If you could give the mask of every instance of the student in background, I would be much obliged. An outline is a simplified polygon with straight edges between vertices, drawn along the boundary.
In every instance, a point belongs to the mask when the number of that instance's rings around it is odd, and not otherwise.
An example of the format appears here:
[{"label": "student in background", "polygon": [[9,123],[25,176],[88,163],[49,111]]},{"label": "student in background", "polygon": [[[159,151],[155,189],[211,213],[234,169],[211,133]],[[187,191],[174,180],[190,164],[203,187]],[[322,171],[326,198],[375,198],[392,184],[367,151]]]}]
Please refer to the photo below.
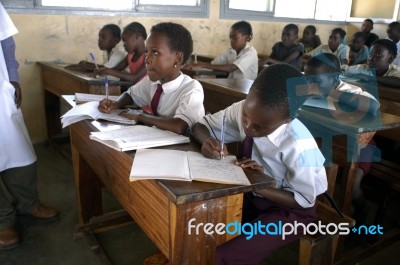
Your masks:
[{"label": "student in background", "polygon": [[[242,142],[237,164],[241,167],[260,171],[276,179],[276,187],[245,194],[242,219],[242,223],[255,223],[259,221],[264,224],[281,222],[284,224],[296,221],[306,225],[315,220],[315,203],[316,197],[327,189],[327,181],[325,169],[323,165],[324,159],[313,137],[306,127],[297,119],[290,119],[288,97],[286,82],[289,78],[299,78],[304,80],[302,73],[293,66],[286,64],[276,64],[264,69],[256,78],[245,100],[235,103],[226,109],[211,115],[207,115],[198,123],[194,126],[193,133],[195,140],[202,144],[201,153],[207,157],[216,158],[227,154],[226,146],[221,150],[220,142],[217,138],[221,132],[222,117],[226,116],[225,137],[225,142]],[[281,236],[256,234],[249,240],[242,234],[217,247],[215,265],[236,264],[256,264],[279,248],[298,239],[302,233],[298,231],[297,235],[293,234],[282,240]]]},{"label": "student in background", "polygon": [[297,25],[293,24],[287,24],[283,29],[281,37],[281,41],[274,44],[271,55],[268,58],[260,60],[259,65],[261,66],[265,64],[269,64],[286,63],[290,64],[299,69],[301,68],[301,58],[304,53],[304,47],[302,43],[297,43],[298,35],[299,30]]},{"label": "student in background", "polygon": [[[310,59],[305,66],[305,74],[310,83],[310,87],[315,88],[310,91],[310,94],[333,98],[335,101],[350,106],[352,111],[356,110],[367,113],[376,114],[379,109],[380,105],[376,98],[359,87],[355,85],[340,81],[339,77],[341,73],[340,63],[338,58],[334,55],[329,53],[323,53]],[[360,161],[356,173],[353,196],[353,204],[355,208],[355,217],[360,218],[359,214],[361,213],[363,205],[364,199],[361,188],[361,181],[364,176],[368,174],[372,162],[372,158],[375,148],[375,143],[372,139],[374,132],[372,133],[363,133],[360,137],[359,144],[366,145],[360,152]]]},{"label": "student in background", "polygon": [[345,68],[345,74],[349,77],[364,79],[368,79],[368,76],[376,76],[377,82],[380,84],[392,87],[400,88],[400,66],[395,65],[392,63],[397,54],[397,48],[395,43],[390,40],[386,39],[380,39],[375,42],[371,48],[368,59],[367,64],[356,65]]},{"label": "student in background", "polygon": [[144,113],[136,115],[122,114],[127,117],[136,121],[150,126],[154,126],[180,134],[186,134],[197,121],[203,117],[205,112],[203,104],[204,96],[201,84],[196,80],[194,80],[180,71],[180,67],[187,61],[193,50],[193,42],[190,32],[180,24],[170,23],[160,23],[152,27],[151,34],[146,42],[146,54],[145,63],[148,75],[138,83],[131,87],[115,101],[111,101],[106,99],[100,102],[99,109],[103,112],[109,113],[114,110],[134,103],[143,108]]},{"label": "student in background", "polygon": [[316,27],[313,25],[309,25],[304,28],[302,37],[299,41],[299,43],[303,44],[305,53],[309,52],[314,49],[321,45],[321,41],[318,35],[316,35]]},{"label": "student in background", "polygon": [[347,45],[343,44],[346,33],[343,29],[339,28],[334,28],[336,29],[333,29],[329,37],[328,44],[321,45],[312,51],[305,54],[304,59],[308,59],[321,53],[331,53],[335,55],[340,59],[340,63],[343,64],[348,64],[349,60],[349,48]]},{"label": "student in background", "polygon": [[[146,76],[145,57],[145,41],[147,36],[146,30],[143,25],[137,22],[132,22],[125,27],[123,31],[121,36],[124,47],[127,53],[126,59],[121,61],[118,65],[113,68],[104,68],[99,70],[97,74],[101,76],[106,75],[111,75],[118,78],[122,80],[130,81],[136,83]],[[124,71],[125,67],[129,67],[129,73]]]},{"label": "student in background", "polygon": [[389,39],[393,41],[396,45],[397,49],[397,55],[395,59],[394,59],[392,63],[400,66],[400,22],[398,22],[397,21],[389,24],[387,30],[387,35]]},{"label": "student in background", "polygon": [[372,44],[377,40],[379,39],[378,35],[375,35],[377,34],[371,32],[373,29],[373,24],[374,24],[372,20],[368,18],[364,20],[362,25],[361,28],[361,33],[362,31],[365,35],[365,45],[369,48],[371,48]]},{"label": "student in background", "polygon": [[363,32],[357,32],[353,35],[352,40],[352,42],[348,45],[350,49],[349,52],[349,65],[363,64],[366,63],[368,57],[369,51],[368,47],[365,44],[365,36]]},{"label": "student in background", "polygon": [[[111,68],[116,67],[121,61],[125,60],[127,53],[121,43],[121,30],[119,26],[115,24],[108,24],[103,26],[99,32],[98,43],[99,49],[103,51],[103,64],[97,66],[102,68],[104,67]],[[92,72],[96,70],[96,65],[92,62],[85,61],[81,61],[78,65],[70,65],[66,67],[66,69],[73,70],[78,70]]]},{"label": "student in background", "polygon": [[229,35],[231,47],[224,52],[209,63],[201,63],[188,65],[187,67],[196,67],[198,66],[210,69],[222,71],[229,73],[228,78],[242,79],[243,78],[254,80],[258,73],[258,58],[256,49],[250,44],[253,34],[251,24],[245,21],[240,21],[233,24],[230,29]]}]

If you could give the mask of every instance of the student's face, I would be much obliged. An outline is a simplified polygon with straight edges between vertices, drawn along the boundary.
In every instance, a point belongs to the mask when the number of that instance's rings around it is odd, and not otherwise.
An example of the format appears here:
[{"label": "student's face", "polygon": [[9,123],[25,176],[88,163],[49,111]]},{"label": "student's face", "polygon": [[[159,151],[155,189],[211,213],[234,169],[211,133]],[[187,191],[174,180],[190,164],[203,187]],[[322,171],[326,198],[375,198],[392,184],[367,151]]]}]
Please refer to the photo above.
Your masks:
[{"label": "student's face", "polygon": [[332,51],[336,51],[338,48],[341,42],[341,37],[339,33],[333,34],[335,33],[331,33],[331,35],[329,37],[328,43],[329,47]]},{"label": "student's face", "polygon": [[146,56],[145,60],[147,71],[150,80],[155,81],[160,80],[161,84],[171,81],[175,79],[179,76],[180,71],[180,67],[183,59],[183,52],[178,52],[172,51],[168,45],[169,41],[168,37],[164,34],[160,33],[152,33],[148,38],[146,42]]},{"label": "student's face", "polygon": [[393,42],[397,43],[400,39],[400,30],[399,30],[392,26],[388,26],[387,33],[388,38],[392,40]]},{"label": "student's face", "polygon": [[123,32],[121,36],[124,48],[125,48],[126,52],[130,53],[136,50],[137,47],[141,39],[138,34],[129,31],[127,32]]},{"label": "student's face", "polygon": [[373,28],[372,24],[369,22],[368,21],[364,21],[361,27],[361,31],[363,32],[370,33],[370,32]]},{"label": "student's face", "polygon": [[351,46],[352,50],[357,52],[361,50],[360,49],[364,46],[364,42],[362,38],[353,38],[352,40],[352,44]]},{"label": "student's face", "polygon": [[331,91],[336,88],[336,75],[329,73],[325,73],[324,70],[318,67],[314,67],[306,66],[304,70],[304,73],[310,86],[312,86],[319,91],[320,94],[324,96],[328,96]]},{"label": "student's face", "polygon": [[98,42],[98,46],[100,50],[110,50],[115,47],[115,46],[119,41],[119,39],[113,36],[111,31],[107,29],[102,29],[99,31]]},{"label": "student's face", "polygon": [[243,108],[242,117],[242,121],[246,135],[253,137],[261,137],[266,136],[270,134],[283,124],[290,120],[286,118],[287,111],[282,108],[276,108],[268,107],[264,105],[260,104],[257,96],[255,92],[250,92],[247,97],[244,104]]},{"label": "student's face", "polygon": [[368,62],[369,67],[374,68],[379,71],[379,70],[383,70],[387,69],[389,65],[393,60],[394,59],[393,55],[389,53],[388,49],[381,45],[377,44],[372,46],[367,60]]},{"label": "student's face", "polygon": [[311,41],[314,35],[311,30],[305,29],[303,32],[303,39],[306,41]]},{"label": "student's face", "polygon": [[231,47],[237,51],[238,52],[239,52],[245,47],[249,37],[247,34],[243,34],[243,33],[237,30],[232,30],[231,28],[229,36]]},{"label": "student's face", "polygon": [[293,45],[296,41],[298,37],[296,33],[292,30],[289,30],[285,29],[282,31],[281,40],[284,46],[289,47]]}]

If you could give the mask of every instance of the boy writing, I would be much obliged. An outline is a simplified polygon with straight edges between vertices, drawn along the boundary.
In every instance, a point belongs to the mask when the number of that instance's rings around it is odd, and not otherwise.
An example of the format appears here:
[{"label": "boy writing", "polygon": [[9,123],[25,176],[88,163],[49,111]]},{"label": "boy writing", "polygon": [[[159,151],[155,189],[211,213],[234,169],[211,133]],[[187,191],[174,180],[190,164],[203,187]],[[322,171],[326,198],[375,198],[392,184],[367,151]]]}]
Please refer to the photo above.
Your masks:
[{"label": "boy writing", "polygon": [[[276,180],[276,187],[258,191],[256,194],[250,193],[245,196],[242,222],[260,221],[264,224],[272,222],[292,223],[295,221],[307,224],[315,220],[315,203],[316,197],[327,189],[327,182],[325,170],[323,166],[324,159],[314,139],[308,130],[299,120],[290,118],[286,81],[290,78],[304,78],[300,71],[288,64],[276,64],[265,69],[256,78],[246,99],[232,105],[226,109],[211,115],[206,116],[194,126],[193,134],[195,139],[202,144],[201,153],[207,157],[218,158],[227,154],[227,150],[225,144],[221,150],[220,141],[211,137],[211,131],[220,136],[222,117],[226,116],[225,137],[225,143],[242,141],[237,164],[242,167],[262,171]],[[229,264],[255,264],[274,251],[282,246],[290,243],[299,238],[301,232],[296,235],[292,235],[283,240],[280,236],[256,234],[251,240],[246,240],[245,235],[240,235],[222,245],[217,247],[216,260],[216,265]]]},{"label": "boy writing", "polygon": [[259,65],[269,64],[286,63],[290,64],[300,70],[301,64],[301,58],[304,53],[304,46],[300,43],[296,43],[298,36],[298,29],[297,25],[293,24],[289,24],[284,27],[281,37],[281,42],[278,42],[273,46],[271,55],[267,59],[260,60]]}]

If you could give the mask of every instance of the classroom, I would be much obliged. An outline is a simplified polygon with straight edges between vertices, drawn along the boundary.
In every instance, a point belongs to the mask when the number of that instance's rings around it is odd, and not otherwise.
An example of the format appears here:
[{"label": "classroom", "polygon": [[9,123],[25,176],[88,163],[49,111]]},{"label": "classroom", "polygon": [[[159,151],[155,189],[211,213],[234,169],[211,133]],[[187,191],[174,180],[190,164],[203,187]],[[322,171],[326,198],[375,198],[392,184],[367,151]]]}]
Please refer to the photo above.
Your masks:
[{"label": "classroom", "polygon": [[[347,34],[340,40],[344,44],[354,43],[353,35],[360,32],[366,18],[373,19],[373,33],[389,42],[388,24],[400,20],[400,0],[387,0],[383,3],[373,0],[309,0],[305,1],[285,0],[242,1],[238,0],[156,0],[74,1],[52,0],[31,1],[19,0],[0,0],[18,33],[13,36],[16,45],[15,56],[19,64],[18,72],[22,95],[22,115],[30,138],[38,157],[38,172],[48,177],[44,183],[38,183],[40,191],[45,193],[47,183],[56,190],[67,188],[66,194],[74,199],[68,204],[68,214],[60,209],[60,220],[69,214],[68,237],[60,236],[71,249],[80,248],[70,262],[57,260],[58,250],[48,256],[46,250],[24,245],[31,242],[29,230],[46,234],[46,225],[39,224],[39,229],[35,230],[36,223],[24,223],[17,225],[18,231],[23,231],[18,249],[2,250],[0,233],[0,264],[24,264],[31,259],[38,264],[213,264],[216,255],[228,250],[218,247],[236,236],[216,234],[218,223],[238,222],[237,216],[242,216],[242,202],[249,193],[253,198],[261,195],[255,190],[272,189],[273,181],[262,181],[256,173],[247,173],[252,187],[204,184],[186,187],[167,181],[143,181],[129,182],[129,177],[122,179],[125,173],[129,176],[134,155],[133,151],[119,152],[89,139],[91,130],[98,127],[100,122],[81,121],[63,129],[48,124],[50,119],[60,127],[60,117],[76,104],[52,93],[51,89],[80,92],[78,86],[89,86],[90,94],[104,90],[104,79],[88,81],[67,73],[63,66],[84,61],[102,63],[103,54],[98,45],[99,32],[105,24],[114,23],[122,29],[132,22],[139,22],[148,31],[144,41],[149,40],[153,26],[168,22],[180,24],[190,32],[194,45],[189,62],[205,60],[207,64],[231,46],[230,30],[237,21],[246,21],[251,24],[252,32],[251,45],[256,49],[259,61],[258,74],[264,70],[273,71],[283,65],[271,53],[284,34],[286,27],[293,24],[298,27],[298,40],[307,26],[314,25],[322,44],[328,44],[334,29],[341,28]],[[322,150],[319,154],[334,165],[329,167],[325,164],[327,183],[321,184],[339,205],[340,216],[328,199],[322,198],[324,206],[319,206],[318,218],[326,223],[347,223],[349,229],[363,225],[370,237],[342,236],[335,232],[331,236],[309,235],[294,239],[292,243],[255,262],[231,263],[220,260],[214,264],[335,264],[396,264],[397,250],[400,245],[400,162],[398,158],[400,137],[400,86],[380,82],[380,76],[375,78],[375,91],[360,85],[372,95],[367,96],[371,105],[376,101],[379,114],[369,119],[362,117],[356,125],[340,115],[331,119],[305,108],[298,118],[316,139],[312,142]],[[221,119],[216,113],[257,93],[250,89],[258,80],[228,78],[224,71],[217,67],[214,75],[205,71],[191,76],[204,94],[204,110],[194,113],[186,109],[185,126],[175,130],[142,120],[142,123],[182,134],[195,124],[210,128],[210,137],[218,140],[225,132],[225,124],[214,133],[212,116]],[[380,148],[379,158],[368,164],[369,179],[357,184],[357,169],[362,168],[358,161],[364,147],[372,141],[372,135]],[[366,198],[363,202],[363,223],[359,224],[352,207],[353,186],[361,188]],[[317,62],[302,56],[300,73],[315,76]],[[114,96],[120,93],[119,87],[129,88],[133,82],[110,80],[110,94]],[[69,173],[58,176],[67,187],[61,187],[48,175],[62,174],[61,169]],[[101,200],[109,200],[111,207],[119,209],[107,215]],[[339,73],[349,72],[347,64],[339,61]],[[16,258],[23,248],[33,257]],[[50,239],[58,241],[55,234],[46,236],[46,245],[52,245]],[[61,132],[63,136],[60,146],[56,146],[57,136],[53,132]],[[295,211],[294,220],[306,222],[306,218]],[[196,238],[187,234],[189,228],[202,234]],[[276,59],[277,63],[260,64],[263,59]],[[181,71],[188,76],[192,69],[182,65]],[[236,152],[241,146],[231,144],[227,150]],[[50,224],[52,230],[61,232],[57,222]],[[204,122],[196,123],[207,113],[211,113]],[[206,143],[202,133],[195,140]],[[100,222],[99,227],[92,228],[88,223]],[[200,223],[213,223],[208,227],[195,226]],[[143,240],[143,247],[125,246],[132,243],[141,245]],[[114,241],[118,241],[119,250],[112,246]],[[348,81],[352,86],[354,81],[349,75]],[[109,237],[99,235],[111,231]],[[190,146],[186,150],[201,150]],[[181,41],[185,38],[181,34],[177,39]],[[104,162],[103,155],[111,158]],[[215,235],[206,234],[214,229]],[[63,164],[57,169],[52,167]]]}]

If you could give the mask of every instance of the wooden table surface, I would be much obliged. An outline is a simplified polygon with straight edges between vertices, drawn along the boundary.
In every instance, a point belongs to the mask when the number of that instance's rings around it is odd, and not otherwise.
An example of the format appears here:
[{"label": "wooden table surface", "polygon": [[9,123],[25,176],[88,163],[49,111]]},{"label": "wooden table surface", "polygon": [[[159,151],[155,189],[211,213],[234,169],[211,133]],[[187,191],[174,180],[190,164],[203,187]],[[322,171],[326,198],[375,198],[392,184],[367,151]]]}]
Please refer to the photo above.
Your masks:
[{"label": "wooden table surface", "polygon": [[[196,219],[194,223],[227,223],[241,220],[243,193],[254,190],[275,186],[275,181],[268,176],[251,171],[245,171],[252,185],[248,186],[227,185],[201,182],[167,181],[148,180],[129,182],[129,176],[135,152],[119,152],[89,139],[89,133],[98,129],[89,121],[81,121],[70,126],[72,157],[77,195],[79,223],[88,223],[91,217],[103,214],[101,188],[103,184],[108,188],[121,204],[159,249],[169,260],[169,264],[173,265],[194,264],[199,265],[213,264],[216,246],[232,238],[229,234],[208,236],[202,232],[198,235],[188,235],[188,223],[192,218]],[[199,150],[199,146],[194,143],[164,147],[184,150]]]}]

